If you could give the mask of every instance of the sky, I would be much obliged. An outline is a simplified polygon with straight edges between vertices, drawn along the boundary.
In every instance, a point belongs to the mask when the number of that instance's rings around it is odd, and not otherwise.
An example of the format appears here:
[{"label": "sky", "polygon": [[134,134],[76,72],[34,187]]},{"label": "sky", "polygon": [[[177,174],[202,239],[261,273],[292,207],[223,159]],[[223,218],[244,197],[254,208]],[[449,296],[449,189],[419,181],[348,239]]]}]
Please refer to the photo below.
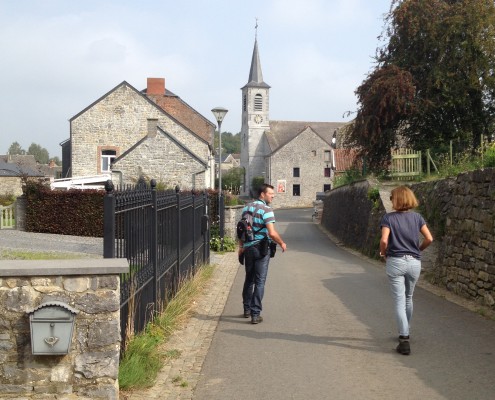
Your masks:
[{"label": "sky", "polygon": [[247,84],[257,24],[257,39],[264,82],[270,85],[270,120],[344,122],[353,118],[345,112],[357,110],[355,91],[373,68],[376,48],[384,44],[378,38],[383,30],[385,16],[392,0],[100,0],[0,0],[0,154],[6,154],[11,144],[16,141],[27,151],[33,142],[47,149],[51,157],[61,157],[60,143],[69,138],[71,118],[125,80],[139,90],[145,89],[148,77],[165,78],[166,87],[216,125],[211,109],[218,106],[229,110],[222,124],[222,132],[239,133],[241,128],[241,87]]}]

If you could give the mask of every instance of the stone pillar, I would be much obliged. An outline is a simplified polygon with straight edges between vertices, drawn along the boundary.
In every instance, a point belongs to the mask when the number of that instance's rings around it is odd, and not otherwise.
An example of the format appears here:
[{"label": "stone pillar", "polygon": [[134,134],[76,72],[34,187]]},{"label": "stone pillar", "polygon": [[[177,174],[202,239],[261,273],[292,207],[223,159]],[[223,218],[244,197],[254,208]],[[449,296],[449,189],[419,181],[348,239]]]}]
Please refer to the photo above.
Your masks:
[{"label": "stone pillar", "polygon": [[[0,261],[0,346],[0,392],[3,399],[27,399],[56,398],[73,399],[119,399],[118,379],[120,348],[120,273],[128,272],[129,267],[126,259],[78,259],[76,260]],[[50,301],[60,301],[79,311],[76,317],[68,355],[32,355],[32,349],[28,311]]]}]

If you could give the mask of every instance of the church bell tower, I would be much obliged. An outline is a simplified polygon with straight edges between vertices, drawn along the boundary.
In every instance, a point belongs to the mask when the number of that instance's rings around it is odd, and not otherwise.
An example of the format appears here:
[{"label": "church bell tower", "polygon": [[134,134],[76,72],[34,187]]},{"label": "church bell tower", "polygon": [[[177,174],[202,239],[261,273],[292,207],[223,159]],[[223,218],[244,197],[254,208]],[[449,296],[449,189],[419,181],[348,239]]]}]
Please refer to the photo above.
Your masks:
[{"label": "church bell tower", "polygon": [[265,158],[268,154],[268,147],[264,135],[265,131],[269,131],[269,92],[270,86],[263,81],[262,73],[258,50],[257,35],[257,24],[256,31],[255,40],[248,82],[245,86],[241,88],[242,94],[242,113],[241,136],[241,165],[244,169],[244,182],[242,191],[242,195],[247,196],[251,195],[255,198],[256,194],[252,189],[252,180],[256,177],[262,177],[268,183],[267,170],[265,164]]}]

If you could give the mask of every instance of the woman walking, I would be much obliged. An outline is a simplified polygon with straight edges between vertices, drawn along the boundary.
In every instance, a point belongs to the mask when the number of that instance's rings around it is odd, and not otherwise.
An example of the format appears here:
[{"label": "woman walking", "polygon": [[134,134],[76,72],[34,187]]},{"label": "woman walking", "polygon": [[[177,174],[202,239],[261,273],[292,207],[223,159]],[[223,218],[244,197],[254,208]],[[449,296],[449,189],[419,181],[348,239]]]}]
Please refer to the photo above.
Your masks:
[{"label": "woman walking", "polygon": [[[418,206],[418,202],[413,192],[407,186],[401,186],[392,190],[390,197],[394,211],[382,216],[381,225],[380,256],[386,258],[386,271],[389,281],[395,305],[395,311],[399,332],[399,343],[396,351],[404,355],[410,355],[409,331],[413,310],[413,292],[421,271],[421,252],[431,244],[433,239],[424,219],[419,213],[410,210]],[[423,239],[420,244],[419,233],[423,234]]]}]

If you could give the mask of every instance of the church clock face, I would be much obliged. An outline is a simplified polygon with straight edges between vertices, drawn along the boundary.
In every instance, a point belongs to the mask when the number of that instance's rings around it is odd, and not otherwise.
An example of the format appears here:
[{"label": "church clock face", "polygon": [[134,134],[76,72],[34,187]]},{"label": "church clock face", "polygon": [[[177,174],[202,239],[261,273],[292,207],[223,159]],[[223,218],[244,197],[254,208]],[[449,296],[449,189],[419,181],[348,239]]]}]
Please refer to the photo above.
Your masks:
[{"label": "church clock face", "polygon": [[260,123],[263,121],[263,117],[262,116],[258,114],[258,116],[257,114],[254,118],[254,121],[259,124]]}]

